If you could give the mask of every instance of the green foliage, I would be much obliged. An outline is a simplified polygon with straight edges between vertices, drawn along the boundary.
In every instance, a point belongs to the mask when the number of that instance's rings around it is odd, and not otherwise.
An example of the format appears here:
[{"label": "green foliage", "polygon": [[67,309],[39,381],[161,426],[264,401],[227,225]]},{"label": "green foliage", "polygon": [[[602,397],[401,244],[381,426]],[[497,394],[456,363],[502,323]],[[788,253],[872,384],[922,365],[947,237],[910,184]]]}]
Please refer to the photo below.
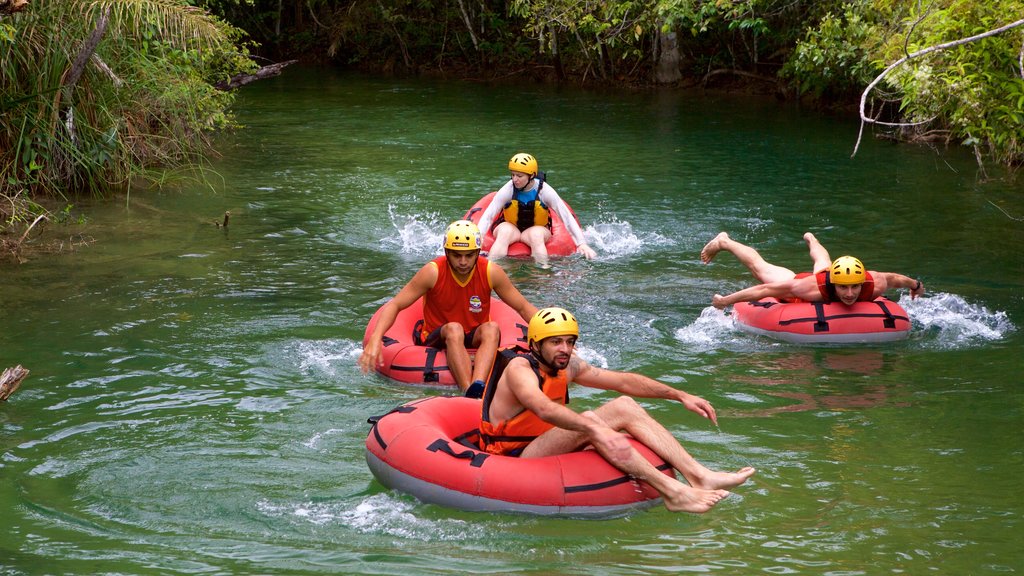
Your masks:
[{"label": "green foliage", "polygon": [[[103,194],[117,187],[125,187],[159,167],[171,168],[201,159],[208,148],[207,132],[229,125],[227,110],[233,95],[213,89],[212,83],[253,67],[244,47],[239,47],[242,32],[179,0],[67,0],[60,2],[36,2],[10,20],[14,39],[0,53],[0,193],[8,199],[44,196],[68,197],[78,194]],[[105,12],[109,12],[109,24],[91,58],[85,61],[84,73],[71,85],[68,73]],[[18,216],[7,214],[8,221],[14,222]]]},{"label": "green foliage", "polygon": [[[802,93],[832,99],[844,98],[851,102],[889,65],[917,51],[973,36],[1005,25],[1024,14],[1024,0],[937,0],[928,4],[899,2],[895,0],[871,0],[846,5],[842,12],[828,12],[804,33],[782,73],[796,83]],[[906,132],[911,135],[936,130],[947,131],[952,137],[978,149],[992,159],[1011,166],[1024,161],[1024,86],[1018,61],[1024,32],[1017,29],[999,35],[911,59],[888,74],[876,90],[885,92],[883,100],[876,91],[874,101],[897,100],[898,107],[893,118],[883,118],[893,122],[922,123],[920,127]]]},{"label": "green foliage", "polygon": [[[903,120],[909,122],[926,122],[926,129],[947,129],[954,138],[1002,164],[1018,165],[1024,162],[1024,84],[1019,67],[1019,57],[1024,29],[1019,28],[910,60],[885,78],[886,85],[900,95]],[[909,36],[891,39],[877,54],[882,62],[894,61],[916,51],[980,34],[1007,24],[1024,13],[1024,0],[967,1],[955,0],[938,3],[931,11],[909,14],[901,23],[903,29],[913,31]]]},{"label": "green foliage", "polygon": [[805,22],[814,21],[831,6],[843,4],[838,0],[824,0],[820,2],[802,3],[783,0],[749,0],[736,2],[724,0],[659,0],[654,7],[663,30],[679,29],[688,31],[691,41],[686,48],[700,60],[695,69],[705,70],[716,67],[728,67],[755,72],[762,68],[773,73],[777,72],[779,64],[776,57],[791,50],[793,44],[803,32]]},{"label": "green foliage", "polygon": [[866,4],[847,4],[842,14],[837,16],[830,12],[825,14],[816,27],[808,28],[803,39],[798,42],[795,49],[782,70],[782,77],[794,80],[800,92],[818,98],[827,95],[833,98],[845,97],[860,92],[882,69],[868,56],[877,49],[886,35],[884,27],[877,23],[882,16]]}]

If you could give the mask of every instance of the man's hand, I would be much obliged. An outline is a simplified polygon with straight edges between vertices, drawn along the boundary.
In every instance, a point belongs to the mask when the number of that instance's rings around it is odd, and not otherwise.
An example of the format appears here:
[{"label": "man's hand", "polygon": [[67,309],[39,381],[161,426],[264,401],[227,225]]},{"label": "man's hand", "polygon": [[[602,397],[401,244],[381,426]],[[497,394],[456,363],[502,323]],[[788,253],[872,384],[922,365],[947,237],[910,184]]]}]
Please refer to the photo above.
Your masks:
[{"label": "man's hand", "polygon": [[714,294],[712,300],[712,304],[715,308],[720,309],[724,309],[729,305],[724,303],[725,298],[719,294]]},{"label": "man's hand", "polygon": [[592,411],[588,411],[580,414],[594,423],[588,434],[590,442],[608,462],[614,465],[628,462],[632,456],[632,447],[625,435],[611,428]]},{"label": "man's hand", "polygon": [[364,374],[374,369],[382,364],[383,360],[381,353],[381,342],[378,340],[371,340],[365,347],[358,361],[359,366]]},{"label": "man's hand", "polygon": [[717,426],[717,416],[714,408],[707,400],[684,392],[685,396],[680,401],[687,409],[710,420]]}]

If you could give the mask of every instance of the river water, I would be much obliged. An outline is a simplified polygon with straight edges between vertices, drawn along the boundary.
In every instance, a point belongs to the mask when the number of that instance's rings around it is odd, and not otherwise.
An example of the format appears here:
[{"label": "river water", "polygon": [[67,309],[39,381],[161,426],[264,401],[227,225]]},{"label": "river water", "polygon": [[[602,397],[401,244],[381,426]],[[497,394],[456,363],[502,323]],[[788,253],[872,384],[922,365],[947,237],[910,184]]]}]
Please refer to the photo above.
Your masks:
[{"label": "river water", "polygon": [[[981,180],[969,151],[899,146],[867,136],[853,159],[858,123],[758,99],[670,92],[584,92],[573,89],[374,79],[290,68],[284,75],[243,88],[236,109],[244,129],[221,140],[221,156],[208,167],[216,185],[143,192],[106,204],[78,207],[88,218],[89,247],[4,268],[0,277],[0,368],[22,363],[32,374],[0,410],[0,574],[441,574],[654,574],[696,572],[724,574],[986,574],[1024,571],[1024,395],[1021,376],[1024,311],[1024,201],[1019,183]],[[517,151],[530,151],[579,216],[598,259],[567,258],[543,268],[521,261],[503,262],[522,292],[536,304],[569,307],[581,321],[580,354],[601,367],[638,371],[709,399],[719,411],[719,428],[666,401],[643,402],[700,460],[716,469],[758,468],[756,476],[706,515],[672,514],[660,507],[603,521],[462,512],[417,502],[376,483],[363,460],[368,418],[409,400],[449,390],[395,384],[356,368],[365,321],[438,251],[443,227],[507,177],[506,160]],[[698,259],[702,245],[721,230],[758,248],[769,260],[801,271],[810,265],[801,235],[812,230],[835,255],[855,254],[871,269],[902,272],[924,281],[927,296],[910,302],[905,290],[890,292],[913,316],[910,338],[885,345],[810,346],[781,343],[735,331],[728,315],[709,307],[712,294],[740,289],[753,281],[728,253],[706,266]],[[573,405],[579,410],[609,399],[608,393],[580,391]],[[231,211],[227,229],[213,225]]]}]

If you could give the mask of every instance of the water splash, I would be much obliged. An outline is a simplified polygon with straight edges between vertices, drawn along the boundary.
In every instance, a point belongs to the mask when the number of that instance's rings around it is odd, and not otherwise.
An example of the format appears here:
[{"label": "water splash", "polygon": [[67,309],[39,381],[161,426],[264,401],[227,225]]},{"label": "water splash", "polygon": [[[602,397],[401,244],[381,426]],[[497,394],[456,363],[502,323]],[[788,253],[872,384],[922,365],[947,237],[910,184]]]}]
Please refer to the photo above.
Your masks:
[{"label": "water splash", "polygon": [[676,339],[701,351],[708,351],[721,347],[723,342],[735,341],[737,335],[731,317],[726,315],[724,311],[709,306],[702,310],[701,314],[692,324],[676,330],[675,335]]},{"label": "water splash", "polygon": [[613,220],[605,222],[596,222],[585,227],[584,232],[586,239],[598,254],[600,259],[612,259],[640,254],[645,246],[673,244],[671,240],[653,232],[638,234],[629,222],[617,220]]},{"label": "water splash", "polygon": [[590,364],[604,369],[608,369],[608,362],[606,357],[599,352],[584,345],[577,344],[575,349],[577,354],[584,360]]},{"label": "water splash", "polygon": [[[905,296],[900,302],[912,320],[911,339],[922,342],[924,347],[942,349],[960,349],[1000,340],[1016,329],[1005,311],[993,312],[983,305],[974,304],[955,294],[937,293],[912,300]],[[676,339],[702,351],[707,351],[727,347],[731,344],[740,344],[742,348],[783,345],[766,338],[742,334],[735,329],[731,316],[713,307],[706,307],[695,321],[689,325],[675,330]]]},{"label": "water splash", "polygon": [[444,218],[437,212],[428,212],[409,214],[400,214],[395,205],[389,204],[388,211],[393,233],[383,234],[382,243],[394,246],[400,253],[426,257],[432,257],[440,254],[445,230],[450,221]]},{"label": "water splash", "polygon": [[373,495],[356,502],[301,502],[277,504],[264,500],[256,503],[257,511],[272,517],[285,517],[297,522],[309,523],[319,526],[341,524],[363,534],[378,534],[413,539],[425,542],[439,540],[460,542],[473,537],[478,528],[463,520],[450,518],[434,520],[418,516],[415,512],[422,504],[387,493]]},{"label": "water splash", "polygon": [[904,297],[900,302],[911,318],[913,326],[912,335],[916,331],[923,331],[942,349],[960,349],[1002,339],[1017,329],[1005,311],[991,311],[986,306],[969,302],[961,296],[945,293],[938,293],[913,300]]},{"label": "water splash", "polygon": [[350,367],[362,352],[362,343],[349,340],[325,340],[323,341],[305,341],[298,343],[297,348],[300,372],[307,374],[318,374],[330,377],[336,377],[341,366]]}]

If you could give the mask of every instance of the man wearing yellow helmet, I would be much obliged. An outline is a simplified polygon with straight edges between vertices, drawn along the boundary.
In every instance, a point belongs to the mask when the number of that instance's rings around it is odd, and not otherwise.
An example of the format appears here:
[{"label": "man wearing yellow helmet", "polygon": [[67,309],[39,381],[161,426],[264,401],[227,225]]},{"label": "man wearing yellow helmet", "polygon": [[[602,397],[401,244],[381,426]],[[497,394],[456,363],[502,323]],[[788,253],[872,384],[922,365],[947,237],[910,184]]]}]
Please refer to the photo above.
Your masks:
[{"label": "man wearing yellow helmet", "polygon": [[486,231],[498,220],[492,232],[495,238],[488,255],[492,260],[506,256],[510,244],[520,241],[531,247],[531,254],[536,261],[542,262],[547,259],[546,243],[551,237],[549,210],[554,210],[565,224],[577,247],[577,251],[590,260],[597,255],[589,246],[576,220],[556,191],[544,181],[535,158],[530,154],[518,153],[509,160],[508,166],[512,177],[496,194],[479,220],[481,230]]},{"label": "man wearing yellow helmet", "polygon": [[[530,353],[501,352],[506,363],[496,363],[485,389],[480,429],[481,446],[486,452],[531,458],[568,453],[591,444],[610,464],[657,489],[669,511],[707,512],[730,493],[726,491],[745,482],[756,471],[749,466],[732,473],[712,471],[695,460],[664,427],[652,418],[632,397],[655,398],[678,401],[686,408],[718,424],[714,408],[705,400],[636,373],[610,371],[592,366],[573,353],[579,330],[575,316],[562,308],[544,308],[530,320],[527,337]],[[611,390],[624,394],[594,409],[579,413],[568,408],[568,386],[571,382],[604,390]],[[688,484],[666,475],[649,463],[626,438],[632,437],[648,447],[683,475]]]},{"label": "man wearing yellow helmet", "polygon": [[841,302],[849,306],[859,301],[870,301],[882,296],[889,288],[909,288],[912,299],[924,294],[924,286],[920,281],[901,274],[866,270],[860,260],[851,256],[843,256],[831,261],[827,251],[810,231],[805,233],[803,239],[807,243],[813,264],[813,272],[798,274],[787,268],[766,262],[755,249],[730,238],[726,232],[722,232],[704,246],[700,254],[701,260],[706,264],[711,262],[720,251],[728,251],[744,264],[761,284],[735,292],[726,296],[715,294],[712,300],[714,306],[721,309],[738,302],[753,301],[767,297],[774,297],[782,301]]},{"label": "man wearing yellow helmet", "polygon": [[[501,337],[498,323],[490,320],[490,303],[492,290],[527,322],[537,310],[515,287],[502,267],[480,256],[482,243],[479,229],[472,221],[462,220],[450,224],[445,233],[444,254],[423,266],[397,294],[383,306],[375,328],[358,361],[364,373],[383,364],[382,337],[393,325],[399,312],[423,297],[424,323],[416,336],[419,344],[446,350],[449,369],[459,388],[468,396],[479,397],[483,390],[483,381],[491,367]],[[475,364],[471,361],[467,348],[476,348]]]}]

